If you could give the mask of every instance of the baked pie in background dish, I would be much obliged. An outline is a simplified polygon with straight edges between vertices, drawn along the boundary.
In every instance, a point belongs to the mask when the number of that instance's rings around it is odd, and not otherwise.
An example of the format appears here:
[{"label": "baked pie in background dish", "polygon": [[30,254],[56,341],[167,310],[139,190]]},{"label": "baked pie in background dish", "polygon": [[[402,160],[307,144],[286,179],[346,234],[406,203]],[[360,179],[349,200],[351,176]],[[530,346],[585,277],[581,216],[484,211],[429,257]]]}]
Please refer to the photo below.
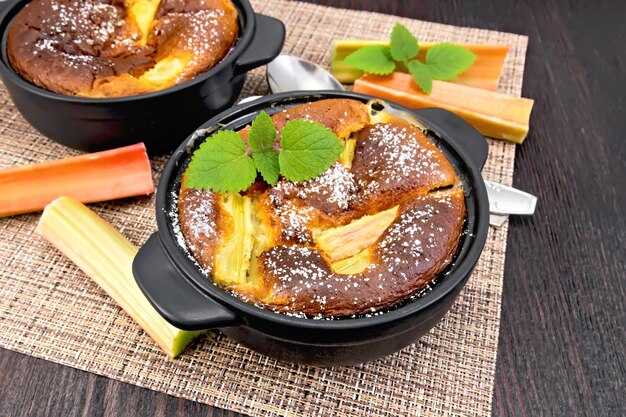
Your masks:
[{"label": "baked pie in background dish", "polygon": [[[466,214],[465,199],[460,179],[453,166],[418,126],[384,111],[375,112],[365,104],[352,99],[326,99],[289,108],[271,116],[279,132],[288,120],[309,119],[327,126],[344,142],[345,150],[340,159],[321,175],[309,181],[292,183],[282,179],[273,187],[259,181],[242,193],[220,193],[181,187],[178,199],[178,218],[185,246],[201,268],[215,283],[247,302],[278,312],[309,317],[329,318],[378,313],[393,307],[418,294],[442,274],[454,258],[461,239]],[[245,139],[248,131],[246,127],[239,132]]]},{"label": "baked pie in background dish", "polygon": [[7,38],[7,54],[11,65],[24,79],[44,89],[66,95],[97,98],[129,96],[157,91],[188,80],[210,69],[222,60],[235,44],[239,33],[237,11],[230,0],[34,0],[22,8],[12,21]]}]

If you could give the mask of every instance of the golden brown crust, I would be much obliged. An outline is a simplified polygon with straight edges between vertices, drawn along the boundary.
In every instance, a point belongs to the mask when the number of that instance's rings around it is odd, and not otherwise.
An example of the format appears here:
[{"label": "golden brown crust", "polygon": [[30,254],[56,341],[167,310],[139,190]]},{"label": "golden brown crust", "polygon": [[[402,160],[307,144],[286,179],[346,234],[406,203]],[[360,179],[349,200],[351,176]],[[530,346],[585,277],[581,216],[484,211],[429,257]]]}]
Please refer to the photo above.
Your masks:
[{"label": "golden brown crust", "polygon": [[[435,145],[414,126],[392,116],[374,125],[364,122],[365,105],[349,100],[324,100],[308,105],[295,107],[271,117],[281,129],[287,119],[305,116],[321,121],[337,132],[349,133],[359,131],[352,168],[337,163],[313,180],[297,183],[281,180],[273,187],[254,186],[245,194],[255,199],[257,215],[272,233],[269,246],[252,259],[256,271],[247,283],[228,287],[242,298],[280,312],[327,317],[369,313],[388,308],[422,290],[448,266],[457,250],[465,216],[465,199],[454,169]],[[382,230],[369,241],[369,265],[359,273],[344,274],[336,273],[330,259],[340,259],[327,254],[315,236],[316,230],[342,225],[392,207],[398,207],[397,214],[386,230]],[[352,109],[350,127],[333,125],[332,108]],[[224,237],[215,235],[202,242],[183,229],[186,241],[196,248],[207,244],[216,249]],[[210,270],[206,253],[191,250],[200,264]],[[182,213],[191,194],[184,187],[179,200]],[[441,191],[433,191],[449,185],[454,187]],[[246,138],[247,128],[240,132]],[[181,223],[187,221],[181,216]]]},{"label": "golden brown crust", "polygon": [[378,211],[382,208],[397,204],[399,197],[409,198],[415,194],[422,194],[430,190],[453,185],[457,178],[453,167],[441,152],[419,129],[402,119],[390,117],[388,122],[368,126],[359,133],[351,169],[359,186],[359,193],[353,204],[357,211]]},{"label": "golden brown crust", "polygon": [[186,246],[205,271],[209,272],[213,269],[215,251],[226,233],[232,233],[232,224],[228,224],[228,216],[225,216],[219,204],[217,194],[207,190],[197,190],[181,186],[178,208],[180,229],[185,238]]},{"label": "golden brown crust", "polygon": [[[423,289],[444,270],[455,254],[460,238],[465,212],[464,197],[461,188],[440,194],[427,194],[403,204],[397,218],[374,245],[372,265],[362,273],[345,275],[334,273],[322,252],[315,248],[292,245],[279,245],[263,253],[260,258],[261,274],[267,287],[272,288],[271,296],[259,299],[260,303],[273,310],[292,313],[303,313],[308,315],[339,316],[369,313],[390,307]],[[248,297],[255,299],[255,294],[247,293]]]},{"label": "golden brown crust", "polygon": [[[366,106],[362,103],[358,101],[349,99],[326,99],[292,107],[282,112],[274,114],[272,118],[278,132],[281,132],[287,121],[300,119],[311,120],[324,125],[330,129],[341,139],[348,137],[351,133],[359,131],[370,122],[370,117]],[[249,127],[245,127],[240,133],[246,141],[249,130]]]},{"label": "golden brown crust", "polygon": [[[88,0],[84,1],[64,0],[35,0],[25,6],[14,18],[8,33],[7,52],[11,65],[26,80],[45,89],[63,94],[90,97],[119,97],[151,92],[188,80],[211,68],[225,56],[235,43],[238,33],[237,12],[230,0],[161,0],[149,32],[144,41],[136,22],[128,11],[132,0]],[[175,58],[182,69],[171,77],[162,79],[149,75],[150,70],[168,58]]]}]

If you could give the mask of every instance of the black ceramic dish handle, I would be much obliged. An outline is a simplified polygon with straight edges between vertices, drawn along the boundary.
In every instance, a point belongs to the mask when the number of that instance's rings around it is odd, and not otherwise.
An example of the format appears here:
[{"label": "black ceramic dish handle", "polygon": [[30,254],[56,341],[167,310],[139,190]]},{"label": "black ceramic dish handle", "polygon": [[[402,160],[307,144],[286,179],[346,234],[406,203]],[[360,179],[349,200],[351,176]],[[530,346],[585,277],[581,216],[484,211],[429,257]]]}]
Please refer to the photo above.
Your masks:
[{"label": "black ceramic dish handle", "polygon": [[255,32],[252,41],[243,53],[237,60],[235,64],[235,74],[241,74],[270,62],[279,54],[284,44],[285,32],[284,24],[279,20],[259,13],[255,14],[256,23]]},{"label": "black ceramic dish handle", "polygon": [[199,330],[238,325],[237,316],[231,311],[212,299],[206,296],[183,278],[181,273],[174,267],[163,249],[157,233],[154,233],[146,242],[136,255],[132,266],[133,274],[138,285],[148,300],[165,319],[176,327],[185,330]]},{"label": "black ceramic dish handle", "polygon": [[464,150],[469,158],[478,169],[482,170],[488,156],[488,144],[485,138],[479,132],[460,117],[446,110],[434,108],[414,111],[414,114],[420,119],[424,119],[429,127],[453,144],[457,147]]}]

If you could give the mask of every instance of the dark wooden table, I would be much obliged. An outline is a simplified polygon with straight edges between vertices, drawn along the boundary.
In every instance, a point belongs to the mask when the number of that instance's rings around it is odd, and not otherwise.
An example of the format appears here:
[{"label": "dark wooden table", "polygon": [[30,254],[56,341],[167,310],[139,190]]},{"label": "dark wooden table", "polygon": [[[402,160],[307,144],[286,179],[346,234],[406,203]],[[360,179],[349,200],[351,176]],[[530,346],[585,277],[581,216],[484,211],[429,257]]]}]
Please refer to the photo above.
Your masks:
[{"label": "dark wooden table", "polygon": [[[520,33],[530,36],[523,94],[536,100],[529,139],[518,148],[514,185],[539,196],[538,212],[533,218],[511,220],[505,271],[502,317],[494,395],[493,414],[499,416],[617,416],[626,414],[626,202],[626,1],[509,0],[453,1],[359,1],[319,0],[310,2],[379,12],[444,23]],[[176,414],[194,416],[232,416],[236,414],[151,391],[31,357],[0,349],[0,416],[168,416]]]}]

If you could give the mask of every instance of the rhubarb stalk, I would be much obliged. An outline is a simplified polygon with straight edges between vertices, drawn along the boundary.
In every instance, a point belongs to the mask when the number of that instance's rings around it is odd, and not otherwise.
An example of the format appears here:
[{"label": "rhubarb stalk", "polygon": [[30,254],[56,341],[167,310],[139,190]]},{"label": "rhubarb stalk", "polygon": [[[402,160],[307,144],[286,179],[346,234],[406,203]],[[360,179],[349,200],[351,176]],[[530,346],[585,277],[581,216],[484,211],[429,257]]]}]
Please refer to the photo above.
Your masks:
[{"label": "rhubarb stalk", "polygon": [[[510,45],[502,44],[458,44],[476,54],[476,60],[470,68],[450,82],[496,91],[506,57],[510,49]],[[347,65],[343,62],[346,57],[353,52],[365,46],[378,45],[389,46],[389,41],[342,40],[335,40],[332,46],[331,72],[342,83],[352,83],[364,74],[361,70]],[[420,42],[417,59],[424,63],[426,53],[435,43]],[[403,72],[408,72],[404,66],[399,64],[397,69]]]},{"label": "rhubarb stalk", "polygon": [[142,293],[135,281],[132,271],[132,263],[138,249],[107,222],[77,200],[69,197],[60,197],[45,207],[37,229],[40,235],[61,251],[102,288],[161,348],[166,354],[173,358],[180,354],[192,340],[200,335],[202,331],[183,331],[169,324],[152,306]]},{"label": "rhubarb stalk", "polygon": [[148,195],[154,191],[149,160],[143,142],[133,145],[106,151],[88,154],[70,158],[26,166],[19,166],[6,169],[0,171],[0,217],[40,210],[56,198],[64,195],[72,197],[84,203],[103,201],[139,195]]},{"label": "rhubarb stalk", "polygon": [[433,107],[446,109],[460,116],[484,135],[493,138],[502,139],[521,144],[528,132],[531,112],[534,102],[530,99],[514,97],[504,94],[442,81],[433,81],[431,94],[427,95],[422,92],[410,75],[398,71],[386,76],[366,75],[355,81],[353,91],[366,94],[393,101],[412,109],[429,108]]}]

